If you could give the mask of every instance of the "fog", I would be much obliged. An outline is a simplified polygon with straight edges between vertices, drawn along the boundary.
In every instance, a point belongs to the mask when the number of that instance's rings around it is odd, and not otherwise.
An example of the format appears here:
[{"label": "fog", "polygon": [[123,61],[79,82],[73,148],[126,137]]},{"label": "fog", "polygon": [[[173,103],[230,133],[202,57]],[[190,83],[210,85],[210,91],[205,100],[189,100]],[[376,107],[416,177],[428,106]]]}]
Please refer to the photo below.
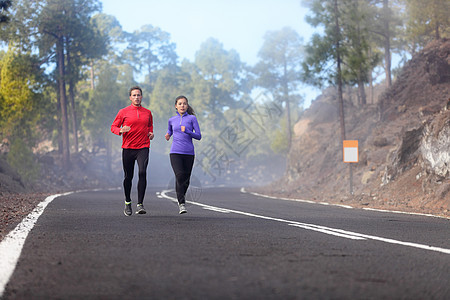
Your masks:
[{"label": "fog", "polygon": [[[246,158],[245,153],[258,150],[265,142],[267,131],[259,125],[251,130],[250,125],[234,120],[228,121],[229,126],[225,128],[220,135],[212,136],[208,133],[208,128],[199,124],[203,135],[201,141],[193,140],[196,153],[191,179],[191,187],[196,188],[219,186],[239,187],[246,186],[261,186],[280,178],[284,174],[286,163],[286,156],[273,154],[270,158],[265,155]],[[170,162],[169,154],[172,140],[166,141],[164,137],[168,127],[161,124],[155,124],[154,128],[155,138],[151,141],[150,154],[147,177],[148,185],[171,189],[175,187],[174,175]],[[111,168],[118,186],[122,185],[123,175],[121,156],[121,137],[110,133],[113,140],[112,159]],[[137,164],[136,164],[133,185],[137,183]],[[104,167],[97,165],[97,169]],[[108,172],[105,167],[104,172]],[[252,134],[249,139],[249,133]]]}]

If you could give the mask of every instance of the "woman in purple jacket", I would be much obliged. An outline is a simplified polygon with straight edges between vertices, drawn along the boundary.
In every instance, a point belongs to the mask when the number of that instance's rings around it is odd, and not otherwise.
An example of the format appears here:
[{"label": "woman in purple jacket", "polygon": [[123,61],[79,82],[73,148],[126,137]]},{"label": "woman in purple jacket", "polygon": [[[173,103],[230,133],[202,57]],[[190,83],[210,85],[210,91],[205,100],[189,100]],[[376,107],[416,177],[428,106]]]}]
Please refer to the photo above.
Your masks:
[{"label": "woman in purple jacket", "polygon": [[180,95],[175,100],[175,107],[178,114],[170,118],[168,122],[168,130],[165,136],[167,142],[173,134],[173,140],[170,152],[170,160],[176,179],[176,184],[175,184],[179,208],[179,213],[182,214],[187,212],[185,205],[185,196],[190,182],[190,178],[194,162],[195,154],[192,138],[199,140],[201,139],[201,133],[198,122],[193,109],[189,106],[187,97]]}]

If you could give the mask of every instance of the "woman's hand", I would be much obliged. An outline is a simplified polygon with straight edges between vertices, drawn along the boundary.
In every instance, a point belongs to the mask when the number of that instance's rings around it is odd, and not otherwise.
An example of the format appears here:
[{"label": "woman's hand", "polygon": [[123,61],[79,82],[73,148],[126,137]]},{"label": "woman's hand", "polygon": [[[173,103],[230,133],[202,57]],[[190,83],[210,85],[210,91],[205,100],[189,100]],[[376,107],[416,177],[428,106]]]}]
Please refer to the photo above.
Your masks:
[{"label": "woman's hand", "polygon": [[168,142],[171,136],[167,133],[165,134],[165,138]]},{"label": "woman's hand", "polygon": [[148,135],[148,136],[151,141],[154,137],[154,133],[153,132],[149,132]]}]

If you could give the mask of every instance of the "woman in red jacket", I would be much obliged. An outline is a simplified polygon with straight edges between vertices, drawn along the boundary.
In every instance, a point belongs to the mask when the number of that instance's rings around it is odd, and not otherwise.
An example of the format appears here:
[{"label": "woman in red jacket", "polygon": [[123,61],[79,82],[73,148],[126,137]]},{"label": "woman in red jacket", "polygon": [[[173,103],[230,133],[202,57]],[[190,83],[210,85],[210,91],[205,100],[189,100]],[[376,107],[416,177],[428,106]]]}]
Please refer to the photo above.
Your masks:
[{"label": "woman in red jacket", "polygon": [[135,161],[137,161],[139,169],[139,176],[137,189],[138,193],[137,209],[136,214],[146,214],[143,204],[147,182],[146,178],[149,155],[150,140],[154,138],[153,129],[153,123],[151,111],[141,106],[142,98],[142,89],[137,86],[130,88],[129,95],[131,105],[120,110],[117,115],[111,126],[111,131],[115,134],[122,135],[122,158],[124,174],[124,179],[123,183],[125,198],[125,205],[124,214],[129,217],[132,213],[131,204],[131,192]]}]

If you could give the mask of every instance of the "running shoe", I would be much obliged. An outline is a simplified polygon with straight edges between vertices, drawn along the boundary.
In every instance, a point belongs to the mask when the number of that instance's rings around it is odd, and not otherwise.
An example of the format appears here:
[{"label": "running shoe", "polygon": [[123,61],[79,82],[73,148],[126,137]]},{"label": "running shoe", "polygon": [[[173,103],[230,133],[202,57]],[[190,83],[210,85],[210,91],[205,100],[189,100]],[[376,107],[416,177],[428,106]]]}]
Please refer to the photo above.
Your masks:
[{"label": "running shoe", "polygon": [[146,214],[146,211],[142,203],[138,204],[137,205],[137,209],[136,214]]},{"label": "running shoe", "polygon": [[125,202],[124,214],[127,216],[131,216],[132,214],[131,202]]},{"label": "running shoe", "polygon": [[179,214],[183,214],[188,212],[187,211],[185,205],[186,204],[179,204]]}]

